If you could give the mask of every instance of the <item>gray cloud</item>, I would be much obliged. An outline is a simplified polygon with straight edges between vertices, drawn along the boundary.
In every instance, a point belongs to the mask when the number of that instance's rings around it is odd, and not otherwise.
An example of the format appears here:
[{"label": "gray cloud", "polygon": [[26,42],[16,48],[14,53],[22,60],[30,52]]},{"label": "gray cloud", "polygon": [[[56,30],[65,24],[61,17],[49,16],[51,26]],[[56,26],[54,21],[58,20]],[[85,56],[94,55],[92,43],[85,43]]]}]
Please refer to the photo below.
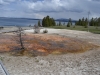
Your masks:
[{"label": "gray cloud", "polygon": [[100,1],[100,0],[91,0],[94,1]]},{"label": "gray cloud", "polygon": [[15,1],[17,0],[0,0],[0,5],[8,4]]},{"label": "gray cloud", "polygon": [[87,17],[87,12],[89,11],[91,12],[90,17],[96,17],[100,16],[100,12],[99,8],[100,2],[99,2],[100,0],[16,0],[18,1],[14,0],[0,0],[0,5],[1,3],[0,8],[1,6],[0,11],[1,16],[0,14],[0,16],[17,17],[25,17],[38,18],[42,18],[47,15],[50,15],[51,17],[58,18],[69,18],[78,19],[83,17]]}]

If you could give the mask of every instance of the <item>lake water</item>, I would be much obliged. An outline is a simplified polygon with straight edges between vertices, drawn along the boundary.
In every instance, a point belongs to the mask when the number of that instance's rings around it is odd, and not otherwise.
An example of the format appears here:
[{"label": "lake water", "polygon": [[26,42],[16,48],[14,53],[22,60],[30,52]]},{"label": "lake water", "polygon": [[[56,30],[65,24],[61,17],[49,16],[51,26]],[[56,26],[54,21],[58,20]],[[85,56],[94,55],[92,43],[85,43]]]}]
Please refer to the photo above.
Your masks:
[{"label": "lake water", "polygon": [[28,19],[22,18],[24,19],[20,18],[0,18],[0,26],[26,26],[33,25],[38,23],[38,20]]},{"label": "lake water", "polygon": [[[29,26],[29,25],[33,26],[38,23],[38,20],[25,18],[8,18],[0,17],[0,26]],[[66,24],[67,26],[67,22],[65,22],[65,26]],[[60,22],[63,24],[64,22]],[[58,23],[57,21],[56,23]],[[41,21],[42,23],[42,20]]]}]

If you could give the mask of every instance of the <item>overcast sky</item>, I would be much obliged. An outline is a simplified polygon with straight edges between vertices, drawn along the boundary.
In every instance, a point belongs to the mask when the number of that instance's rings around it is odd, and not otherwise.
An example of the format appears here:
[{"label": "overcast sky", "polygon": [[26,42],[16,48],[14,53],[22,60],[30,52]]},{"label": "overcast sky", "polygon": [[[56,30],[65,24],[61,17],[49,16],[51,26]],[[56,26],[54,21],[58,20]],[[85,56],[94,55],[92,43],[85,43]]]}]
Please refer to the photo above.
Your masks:
[{"label": "overcast sky", "polygon": [[88,15],[88,11],[90,11],[91,12],[90,17],[100,17],[100,0],[0,0],[0,17],[19,17],[23,18],[21,17],[30,18],[38,18],[42,19],[44,16],[49,15],[51,17],[56,18],[54,19],[61,18],[69,18],[76,19],[76,20],[83,17],[87,17]]}]

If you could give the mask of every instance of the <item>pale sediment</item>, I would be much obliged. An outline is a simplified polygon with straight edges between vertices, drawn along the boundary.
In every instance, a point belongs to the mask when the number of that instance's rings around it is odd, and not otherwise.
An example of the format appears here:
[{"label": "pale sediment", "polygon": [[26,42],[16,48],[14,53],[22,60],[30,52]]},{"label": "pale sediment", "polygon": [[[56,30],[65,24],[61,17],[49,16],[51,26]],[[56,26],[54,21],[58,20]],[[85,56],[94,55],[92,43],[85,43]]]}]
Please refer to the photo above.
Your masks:
[{"label": "pale sediment", "polygon": [[[21,56],[15,57],[17,56],[12,56],[8,54],[0,54],[0,55],[3,59],[3,62],[5,66],[10,74],[11,75],[100,75],[100,48],[96,49],[98,50],[91,50],[84,53],[80,53],[76,54],[70,53],[62,55],[55,55],[41,56],[33,57]],[[48,29],[49,34],[55,34],[59,35],[66,36],[73,38],[75,38],[87,41],[91,43],[93,43],[97,45],[100,45],[100,35],[82,31],[77,31],[61,29],[62,30],[58,29],[60,30],[52,29]],[[33,31],[29,31],[27,32],[32,32]],[[24,31],[26,32],[28,31]]]}]

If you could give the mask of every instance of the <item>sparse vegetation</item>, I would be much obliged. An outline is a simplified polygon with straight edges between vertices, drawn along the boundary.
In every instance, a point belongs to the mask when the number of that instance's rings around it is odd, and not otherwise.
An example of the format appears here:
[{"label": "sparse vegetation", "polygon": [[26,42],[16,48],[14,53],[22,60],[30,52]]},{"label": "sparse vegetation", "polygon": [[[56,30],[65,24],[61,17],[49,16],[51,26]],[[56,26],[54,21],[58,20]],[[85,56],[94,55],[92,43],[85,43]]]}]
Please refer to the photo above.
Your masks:
[{"label": "sparse vegetation", "polygon": [[39,60],[34,61],[37,62],[39,62]]},{"label": "sparse vegetation", "polygon": [[34,33],[40,33],[40,29],[38,25],[34,25]]},{"label": "sparse vegetation", "polygon": [[75,28],[75,25],[72,27]]},{"label": "sparse vegetation", "polygon": [[3,59],[0,55],[0,60],[4,60]]},{"label": "sparse vegetation", "polygon": [[48,33],[48,30],[46,28],[44,31],[43,29],[43,33]]},{"label": "sparse vegetation", "polygon": [[[62,29],[66,29],[75,30],[84,31],[88,31],[88,28],[84,28],[83,26],[78,26],[76,25],[74,29],[73,26],[68,27],[64,26],[52,26],[48,28]],[[89,32],[96,33],[96,34],[100,34],[100,28],[99,26],[97,30],[95,27],[96,26],[89,26]]]},{"label": "sparse vegetation", "polygon": [[23,41],[24,40],[22,35],[24,34],[23,31],[24,30],[20,27],[17,27],[18,29],[16,33],[16,37],[15,37],[12,39],[16,42],[17,46],[12,47],[12,51],[13,50],[11,54],[15,55],[19,55],[19,56],[24,54],[25,48]]}]

